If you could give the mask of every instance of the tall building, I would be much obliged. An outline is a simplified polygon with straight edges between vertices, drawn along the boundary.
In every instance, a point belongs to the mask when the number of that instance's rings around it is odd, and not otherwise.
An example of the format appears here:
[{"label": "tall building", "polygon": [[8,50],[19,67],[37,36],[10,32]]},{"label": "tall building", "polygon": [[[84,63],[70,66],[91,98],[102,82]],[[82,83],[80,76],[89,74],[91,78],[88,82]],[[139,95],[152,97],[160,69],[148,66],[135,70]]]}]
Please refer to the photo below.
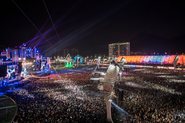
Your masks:
[{"label": "tall building", "polygon": [[18,62],[19,60],[19,54],[18,49],[13,49],[12,52],[12,61],[14,62]]},{"label": "tall building", "polygon": [[26,44],[22,44],[20,47],[20,57],[21,59],[26,58],[26,48],[27,50]]},{"label": "tall building", "polygon": [[6,48],[6,56],[8,59],[11,58],[11,49],[10,48]]},{"label": "tall building", "polygon": [[109,44],[109,57],[116,57],[122,55],[130,55],[130,42],[125,42],[121,43],[115,43]]},{"label": "tall building", "polygon": [[19,48],[19,56],[21,59],[26,58],[37,58],[40,54],[39,50],[36,48],[27,47],[26,44],[22,44]]}]

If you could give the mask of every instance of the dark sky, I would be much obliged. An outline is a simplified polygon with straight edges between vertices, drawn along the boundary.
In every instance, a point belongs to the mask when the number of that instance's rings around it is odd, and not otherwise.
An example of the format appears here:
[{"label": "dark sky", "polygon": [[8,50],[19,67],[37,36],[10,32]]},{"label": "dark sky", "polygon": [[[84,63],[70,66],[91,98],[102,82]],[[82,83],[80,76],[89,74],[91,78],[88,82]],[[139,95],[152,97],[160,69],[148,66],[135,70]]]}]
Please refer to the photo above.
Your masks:
[{"label": "dark sky", "polygon": [[31,41],[27,44],[31,46],[37,46],[46,52],[52,55],[55,51],[60,51],[64,48],[78,48],[82,54],[103,53],[107,52],[108,43],[127,41],[131,42],[131,51],[144,52],[158,52],[163,53],[166,51],[172,54],[185,52],[183,42],[185,39],[185,4],[177,0],[170,1],[156,0],[44,0],[47,6],[51,17],[56,29],[53,27],[44,4],[43,0],[1,0],[0,7],[0,13],[1,17],[0,22],[0,39],[1,41],[0,48],[11,47],[17,46],[25,42]]}]

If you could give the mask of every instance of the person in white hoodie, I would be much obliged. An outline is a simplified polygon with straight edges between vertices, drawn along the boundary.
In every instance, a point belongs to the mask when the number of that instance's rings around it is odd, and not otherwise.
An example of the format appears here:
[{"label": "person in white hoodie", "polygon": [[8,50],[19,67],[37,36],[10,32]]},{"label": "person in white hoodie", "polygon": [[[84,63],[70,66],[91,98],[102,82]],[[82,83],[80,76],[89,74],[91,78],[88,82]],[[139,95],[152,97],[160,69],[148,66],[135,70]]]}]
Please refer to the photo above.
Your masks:
[{"label": "person in white hoodie", "polygon": [[108,91],[107,96],[105,99],[106,103],[107,115],[107,119],[109,122],[113,122],[112,118],[111,109],[111,101],[113,96],[115,96],[114,87],[115,84],[118,80],[119,82],[119,77],[120,67],[113,59],[111,63],[110,63],[105,76],[103,80],[102,79],[103,86],[103,90]]},{"label": "person in white hoodie", "polygon": [[103,82],[110,83],[116,83],[114,82],[118,81],[118,77],[120,69],[120,67],[113,59],[111,63],[110,63],[105,76]]}]

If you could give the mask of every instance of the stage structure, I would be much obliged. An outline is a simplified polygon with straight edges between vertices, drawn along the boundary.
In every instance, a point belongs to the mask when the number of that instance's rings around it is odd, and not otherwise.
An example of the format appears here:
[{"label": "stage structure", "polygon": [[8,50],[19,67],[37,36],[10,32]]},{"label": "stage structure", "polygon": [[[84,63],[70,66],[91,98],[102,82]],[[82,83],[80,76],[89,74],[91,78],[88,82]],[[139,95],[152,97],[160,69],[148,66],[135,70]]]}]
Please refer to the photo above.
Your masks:
[{"label": "stage structure", "polygon": [[42,56],[37,48],[35,48],[27,47],[26,44],[23,44],[19,47],[17,47],[12,49],[8,48],[0,52],[0,86],[6,86],[6,83],[9,82],[20,80],[25,77],[26,77],[27,74],[33,71],[38,71],[43,70],[48,71],[46,70],[50,69],[50,58],[48,57],[42,57]]},{"label": "stage structure", "polygon": [[109,44],[109,57],[113,58],[116,57],[121,56],[130,55],[130,42],[123,42],[121,43],[115,43]]},{"label": "stage structure", "polygon": [[77,64],[78,63],[79,64],[83,64],[84,62],[84,58],[82,56],[78,55],[76,55],[73,59],[74,63]]},{"label": "stage structure", "polygon": [[65,68],[73,68],[73,65],[72,60],[70,54],[67,54],[66,58],[64,59],[66,59]]}]

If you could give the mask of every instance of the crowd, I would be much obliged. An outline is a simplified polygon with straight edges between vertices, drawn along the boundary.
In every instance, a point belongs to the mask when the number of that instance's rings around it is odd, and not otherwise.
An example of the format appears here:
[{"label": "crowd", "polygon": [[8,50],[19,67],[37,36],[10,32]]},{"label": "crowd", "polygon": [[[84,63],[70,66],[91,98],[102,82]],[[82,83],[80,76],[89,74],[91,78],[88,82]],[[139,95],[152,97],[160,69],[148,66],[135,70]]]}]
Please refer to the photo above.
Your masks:
[{"label": "crowd", "polygon": [[[138,70],[130,70],[128,75],[125,75],[122,82],[117,85],[118,88],[122,88],[124,92],[123,100],[120,105],[123,108],[129,112],[131,116],[129,122],[145,123],[181,123],[185,122],[185,92],[184,94],[185,83],[179,83],[178,79],[181,80],[185,79],[182,73],[178,73],[173,71],[166,70],[162,70],[142,69],[141,72],[138,68]],[[177,81],[173,81],[173,83],[169,80],[176,78],[174,77],[178,78]],[[158,77],[158,75],[162,75],[160,74],[168,76],[169,77]],[[129,85],[128,83],[129,80]]]},{"label": "crowd", "polygon": [[[10,96],[17,102],[18,106],[18,112],[14,122],[23,123],[27,122],[42,123],[48,122],[51,123],[70,123],[68,122],[75,123],[89,123],[102,122],[100,123],[106,122],[106,118],[105,105],[103,95],[98,94],[93,86],[88,92],[88,86],[90,81],[84,81],[84,77],[79,78],[81,75],[81,73],[76,74],[76,81],[70,80],[71,74],[67,77],[67,75],[58,75],[63,78],[54,79],[42,78],[33,80],[28,84],[22,88],[14,91]],[[90,74],[83,74],[83,76],[87,76]],[[73,79],[75,78],[73,75]]]},{"label": "crowd", "polygon": [[[89,81],[90,73],[80,72],[75,72],[73,73],[64,74],[56,75],[52,75],[47,77],[32,79],[29,84],[18,90],[15,90],[10,96],[17,102],[18,106],[18,112],[16,117],[14,121],[19,123],[24,122],[32,122],[41,123],[45,122],[74,123],[101,123],[106,122],[106,108],[104,98],[106,94],[98,90],[96,84]],[[113,117],[114,122],[143,123],[181,123],[185,122],[185,93],[184,88],[185,86],[182,80],[185,79],[185,76],[181,73],[175,73],[172,71],[158,71],[146,69],[128,69],[128,71],[123,74],[123,78],[120,82],[115,85],[115,88],[121,88],[123,91],[123,97],[122,101],[117,101],[113,99],[120,107],[126,111],[130,115],[125,116],[114,107],[112,107],[112,111]],[[176,80],[178,76],[181,83],[172,82],[171,79]],[[165,76],[171,76],[172,77],[162,77]]]}]

